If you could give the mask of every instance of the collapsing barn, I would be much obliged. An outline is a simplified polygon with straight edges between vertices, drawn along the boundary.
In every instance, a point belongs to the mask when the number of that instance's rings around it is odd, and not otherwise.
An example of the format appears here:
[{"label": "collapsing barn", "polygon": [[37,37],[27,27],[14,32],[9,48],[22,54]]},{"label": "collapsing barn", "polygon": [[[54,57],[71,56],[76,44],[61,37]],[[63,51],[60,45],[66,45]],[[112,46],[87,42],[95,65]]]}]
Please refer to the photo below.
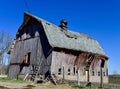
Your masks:
[{"label": "collapsing barn", "polygon": [[[65,22],[65,20],[62,21],[60,26],[59,27],[44,20],[28,13],[24,13],[24,21],[18,30],[9,52],[10,56],[10,63],[8,76],[11,78],[18,78],[18,75],[22,74],[25,75],[31,75],[31,79],[34,80],[38,74],[44,76],[44,78],[47,78],[49,74],[54,75],[59,78],[63,78],[67,80],[77,80],[77,79],[78,73],[80,77],[80,81],[87,82],[100,82],[100,75],[102,74],[104,83],[108,83],[108,68],[107,61],[108,63],[108,58],[103,50],[97,41],[82,33],[79,33],[67,30],[66,26],[68,22]],[[100,71],[102,68],[102,73]]]}]

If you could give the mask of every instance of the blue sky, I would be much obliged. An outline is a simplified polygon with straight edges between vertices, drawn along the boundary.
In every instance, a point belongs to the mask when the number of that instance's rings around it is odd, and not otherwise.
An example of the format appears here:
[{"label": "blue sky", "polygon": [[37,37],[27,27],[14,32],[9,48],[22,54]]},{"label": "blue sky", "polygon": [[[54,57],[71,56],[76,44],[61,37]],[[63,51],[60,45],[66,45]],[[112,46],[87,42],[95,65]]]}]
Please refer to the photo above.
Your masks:
[{"label": "blue sky", "polygon": [[[62,19],[66,19],[68,22],[68,29],[79,32],[82,32],[87,34],[93,38],[99,41],[99,42],[108,56],[109,58],[109,72],[110,74],[116,71],[119,73],[120,73],[120,46],[120,20],[120,0],[4,0],[0,0],[0,31],[5,31],[10,32],[12,36],[15,36],[15,34],[20,25],[22,24],[23,20],[23,15],[24,11],[30,12],[30,13],[42,18],[57,25],[59,25],[59,21]],[[27,2],[29,9],[27,7],[25,3],[25,1],[27,1]]]}]

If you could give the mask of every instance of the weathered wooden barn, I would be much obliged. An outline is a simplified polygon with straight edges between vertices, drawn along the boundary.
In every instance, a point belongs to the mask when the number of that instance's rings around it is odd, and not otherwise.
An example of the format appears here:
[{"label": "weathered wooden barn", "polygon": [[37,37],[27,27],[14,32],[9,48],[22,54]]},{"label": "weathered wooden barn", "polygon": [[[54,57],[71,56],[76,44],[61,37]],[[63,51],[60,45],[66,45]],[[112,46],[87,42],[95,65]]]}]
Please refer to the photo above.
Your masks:
[{"label": "weathered wooden barn", "polygon": [[[31,75],[35,78],[36,74],[44,75],[45,78],[48,74],[54,75],[60,78],[63,78],[69,80],[77,80],[77,77],[79,73],[80,81],[87,82],[100,82],[101,77],[99,76],[102,74],[104,83],[108,83],[108,58],[103,50],[97,41],[86,35],[82,33],[75,32],[65,29],[60,26],[57,26],[49,22],[35,16],[28,13],[24,13],[24,20],[22,24],[19,28],[17,32],[13,42],[11,46],[11,48],[9,52],[10,56],[10,63],[8,76],[11,78],[18,78],[18,74]],[[99,71],[101,71],[102,68],[102,73]]]}]

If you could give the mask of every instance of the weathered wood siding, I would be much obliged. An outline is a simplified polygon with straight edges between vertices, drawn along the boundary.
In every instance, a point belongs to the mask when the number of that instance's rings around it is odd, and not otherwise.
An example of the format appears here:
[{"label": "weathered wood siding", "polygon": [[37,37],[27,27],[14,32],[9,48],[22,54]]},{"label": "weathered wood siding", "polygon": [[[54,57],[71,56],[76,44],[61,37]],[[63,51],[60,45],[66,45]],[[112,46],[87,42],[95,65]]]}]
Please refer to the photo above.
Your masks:
[{"label": "weathered wood siding", "polygon": [[[100,71],[101,73],[100,69],[101,63],[101,59],[98,59],[94,58],[93,62],[92,62],[89,70],[91,71],[89,73],[90,77],[90,81],[93,82],[100,82]],[[109,61],[105,60],[104,67],[102,69],[103,82],[106,83],[108,83],[108,62]]]},{"label": "weathered wood siding", "polygon": [[70,75],[76,75],[77,73],[78,68],[80,70],[80,74],[85,75],[85,63],[87,56],[87,54],[79,52],[79,54],[77,55],[75,55],[71,53],[67,53],[63,51],[64,52],[60,52],[54,51],[52,53],[52,66],[51,67],[52,73],[58,74],[58,71],[61,67],[61,70],[64,66],[65,68],[65,75],[69,75],[68,74],[70,68]]},{"label": "weathered wood siding", "polygon": [[[50,46],[46,36],[44,30],[41,30],[40,33],[40,40],[38,44],[37,51],[37,60],[39,60],[35,62],[39,64],[41,65],[41,69],[42,73],[46,73],[49,69],[50,70],[51,63],[52,57],[52,47]],[[39,62],[40,63],[38,63],[38,62]]]},{"label": "weathered wood siding", "polygon": [[76,59],[75,62],[75,64],[80,71],[80,75],[85,75],[85,67],[86,67],[85,63],[88,57],[88,54],[86,53],[79,53],[79,54]]},{"label": "weathered wood siding", "polygon": [[18,77],[19,72],[20,68],[20,66],[18,65],[11,65],[9,68],[8,77],[17,79]]},{"label": "weathered wood siding", "polygon": [[31,53],[30,57],[31,55],[30,60],[30,64],[35,64],[36,62],[37,48],[37,44],[39,40],[39,37],[35,37],[37,38],[34,38],[26,40],[22,40],[17,42],[13,51],[12,55],[10,57],[10,63],[22,63],[23,61],[24,55],[27,53],[31,52]]},{"label": "weathered wood siding", "polygon": [[[90,76],[91,74],[92,76],[94,71],[94,75],[96,76],[100,75],[98,73],[100,72],[100,68],[101,64],[102,60],[101,62],[102,58],[100,59],[99,59],[95,57],[91,64],[90,69],[91,73],[90,71]],[[108,60],[105,60],[104,58],[105,63],[104,61],[104,65],[102,69],[103,73],[103,76],[108,76]]]},{"label": "weathered wood siding", "polygon": [[[16,45],[15,43],[12,53],[11,51],[10,60],[10,65],[11,63],[9,70],[9,76],[12,78],[18,75],[18,72],[14,71],[11,71],[21,66],[18,64],[21,64],[23,61],[23,59],[26,53],[30,53],[30,65],[28,66],[24,66],[23,65],[22,70],[18,69],[19,73],[24,74],[26,74],[26,71],[30,71],[34,65],[35,66],[37,65],[42,67],[39,68],[41,68],[39,72],[44,74],[45,73],[50,69],[52,55],[51,54],[52,52],[51,47],[48,42],[46,35],[43,28],[42,28],[41,24],[36,21],[32,20],[30,20],[26,25],[26,26],[22,27],[24,28],[20,30],[18,36],[17,34]],[[13,64],[15,65],[12,65]]]},{"label": "weathered wood siding", "polygon": [[[70,69],[72,74],[73,74],[74,63],[76,58],[77,57],[71,54],[68,54],[63,52],[59,52],[53,51],[52,54],[52,60],[51,71],[53,74],[57,74],[58,76],[58,70],[61,69],[61,72],[63,72],[62,70],[63,66],[65,69],[65,73],[64,71],[65,75],[69,74],[68,73],[68,69]],[[72,70],[71,71],[71,69],[72,69]],[[61,73],[61,74],[62,74],[62,73]]]},{"label": "weathered wood siding", "polygon": [[[70,52],[66,53],[66,52],[62,50],[63,51],[53,51],[52,54],[52,61],[51,70],[52,74],[55,74],[62,77],[63,73],[63,66],[64,68],[64,74],[66,79],[73,80],[77,80],[77,72],[79,68],[80,74],[80,81],[87,82],[88,78],[87,80],[87,74],[86,69],[85,71],[86,66],[85,64],[88,58],[88,55],[90,54],[85,53],[77,52],[77,56],[75,53]],[[90,65],[89,70],[88,74],[89,72],[89,80],[92,82],[100,82],[100,74],[99,76],[100,70],[101,61],[100,59],[96,59],[94,56],[94,58],[91,64]],[[107,60],[105,60],[105,64],[103,70],[103,77],[104,83],[108,83],[107,68]]]}]

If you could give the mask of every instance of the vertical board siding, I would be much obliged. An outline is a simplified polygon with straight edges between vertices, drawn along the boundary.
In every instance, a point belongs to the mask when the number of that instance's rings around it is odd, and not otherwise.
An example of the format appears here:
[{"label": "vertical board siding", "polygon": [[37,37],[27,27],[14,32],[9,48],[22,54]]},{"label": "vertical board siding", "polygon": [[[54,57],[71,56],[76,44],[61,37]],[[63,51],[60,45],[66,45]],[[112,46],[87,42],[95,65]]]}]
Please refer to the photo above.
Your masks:
[{"label": "vertical board siding", "polygon": [[[16,77],[19,73],[22,74],[26,74],[26,72],[33,73],[33,71],[30,72],[31,69],[34,69],[31,67],[35,66],[39,66],[40,68],[39,73],[44,74],[49,70],[50,70],[52,55],[52,51],[51,46],[50,46],[47,38],[43,28],[41,24],[36,22],[33,20],[30,21],[32,22],[28,22],[26,26],[25,25],[21,31],[19,31],[19,33],[18,38],[15,45],[14,44],[14,48],[11,55],[10,56],[10,61],[11,65],[10,65],[9,73],[10,77],[12,77],[16,78]],[[30,64],[29,66],[17,65],[17,62],[18,64],[23,63],[23,59],[25,55],[25,54],[29,53],[30,53]],[[16,71],[11,71],[13,70],[17,67],[16,66],[17,66],[21,68],[21,70],[18,70],[18,74]],[[13,65],[11,64],[16,63],[16,65]],[[12,67],[14,66],[16,67]]]},{"label": "vertical board siding", "polygon": [[36,62],[36,58],[37,50],[36,52],[37,48],[37,40],[40,38],[33,38],[31,39],[25,40],[17,42],[16,46],[15,47],[14,51],[10,59],[10,62],[13,63],[20,63],[18,62],[22,63],[23,61],[24,55],[27,53],[31,52],[30,58],[30,62],[31,64],[35,64]]},{"label": "vertical board siding", "polygon": [[71,74],[75,74],[73,73],[73,69],[75,66],[77,71],[77,69],[81,69],[80,70],[81,75],[85,70],[84,71],[85,65],[85,61],[88,55],[86,54],[80,53],[78,57],[76,55],[72,54],[67,54],[64,52],[58,52],[54,51],[53,53],[52,51],[52,65],[51,69],[53,73],[57,74],[58,73],[58,69],[61,68],[65,67],[65,74],[68,74],[68,69],[70,69],[71,73]]},{"label": "vertical board siding", "polygon": [[30,66],[24,66],[20,72],[18,73],[21,74],[25,74],[30,73]]},{"label": "vertical board siding", "polygon": [[40,60],[36,62],[38,63],[40,67],[40,71],[38,72],[42,72],[40,73],[45,74],[48,70],[49,72],[51,64],[52,56],[52,48],[49,44],[48,40],[44,31],[45,30],[42,30],[38,33],[40,33],[40,38],[38,42],[37,53],[38,51],[37,56],[37,60]]},{"label": "vertical board siding", "polygon": [[98,72],[100,69],[100,60],[94,58],[90,66],[90,75],[92,75],[93,70],[94,72],[94,76],[98,76]]},{"label": "vertical board siding", "polygon": [[[40,24],[29,22],[31,23],[29,23],[25,26],[24,26],[22,30],[19,31],[19,34],[16,40],[16,44],[15,42],[13,50],[10,56],[10,62],[11,64],[14,63],[22,63],[23,61],[24,56],[25,54],[30,52],[31,56],[30,54],[30,65],[33,65],[31,64],[36,65],[38,63],[37,60],[38,62],[37,57],[37,51],[38,47],[37,49],[38,42],[40,38],[38,33],[42,28],[40,28],[41,26]],[[24,74],[30,70],[29,66],[27,67],[28,66],[23,66],[23,68],[21,70],[16,67],[19,67],[20,69],[20,65],[11,65],[10,64],[8,76],[11,78],[17,78],[17,77],[19,73]],[[27,32],[29,35],[29,36],[26,34]],[[19,70],[16,70],[17,69]]]},{"label": "vertical board siding", "polygon": [[68,74],[68,69],[72,69],[74,66],[74,62],[76,58],[77,57],[71,54],[66,54],[63,52],[57,52],[53,51],[52,54],[52,64],[51,69],[52,73],[58,74],[56,73],[58,73],[58,69],[61,68],[61,70],[64,66],[65,70],[65,74]]},{"label": "vertical board siding", "polygon": [[85,65],[86,67],[85,63],[88,57],[88,54],[86,53],[80,53],[77,58],[75,62],[75,66],[76,65],[79,70],[80,68],[80,73],[81,75],[85,75]]},{"label": "vertical board siding", "polygon": [[20,58],[23,57],[23,53],[20,51],[23,51],[23,47],[22,47],[24,44],[22,41],[21,42],[17,42],[13,51],[12,55],[10,57],[10,62],[12,63],[16,63],[24,61]]},{"label": "vertical board siding", "polygon": [[16,65],[11,65],[9,68],[9,70],[8,77],[11,78],[17,79],[18,77],[18,75],[20,70],[20,66]]},{"label": "vertical board siding", "polygon": [[[77,76],[77,74],[76,74],[78,69],[80,70],[80,75],[82,79],[80,80],[84,82],[87,81],[85,66],[86,68],[86,60],[88,60],[88,55],[90,54],[84,53],[80,53],[77,55],[76,55],[73,53],[72,52],[68,53],[67,53],[63,51],[53,51],[52,54],[52,59],[51,70],[52,74],[53,74],[59,75],[59,69],[61,69],[61,73],[60,75],[64,74],[63,73],[63,68],[64,66],[64,70],[65,78],[71,78],[72,80],[76,80]],[[94,58],[90,65],[89,70],[90,72],[89,73],[90,81],[93,82],[100,82],[100,76],[98,76],[98,72],[100,72],[100,66],[101,62],[100,58],[99,60]],[[104,65],[103,71],[104,73],[107,69],[107,59],[105,62],[105,67]],[[108,80],[107,76],[103,76],[104,77],[104,81],[106,84]],[[92,75],[92,71],[94,70],[94,75]],[[69,69],[70,71],[70,72],[68,71]],[[75,70],[74,68],[75,66]],[[74,73],[75,71],[76,73]]]}]

